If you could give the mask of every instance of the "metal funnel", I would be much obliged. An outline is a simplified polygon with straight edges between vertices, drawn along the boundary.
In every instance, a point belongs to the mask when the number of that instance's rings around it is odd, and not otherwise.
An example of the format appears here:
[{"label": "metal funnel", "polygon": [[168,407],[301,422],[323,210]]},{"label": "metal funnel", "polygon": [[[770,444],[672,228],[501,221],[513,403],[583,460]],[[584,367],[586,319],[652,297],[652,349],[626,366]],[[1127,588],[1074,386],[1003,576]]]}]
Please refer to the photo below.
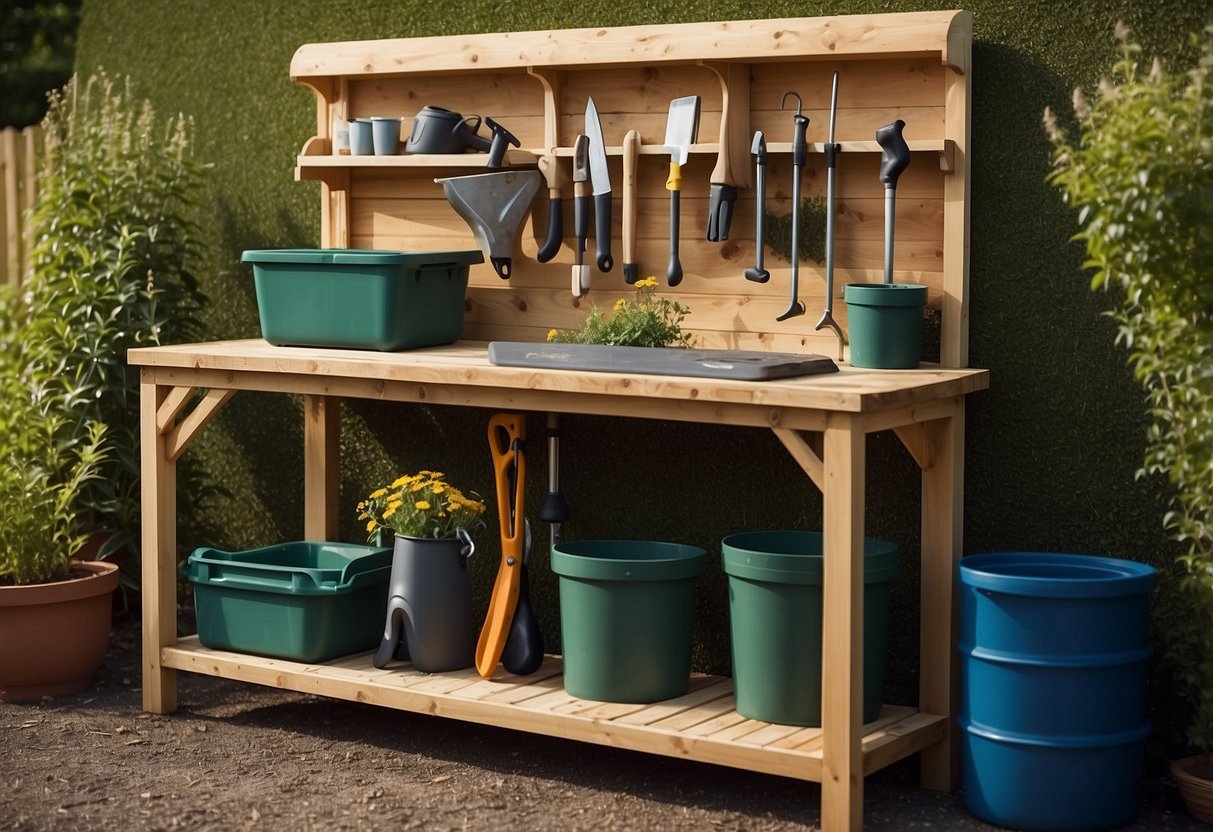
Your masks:
[{"label": "metal funnel", "polygon": [[507,171],[434,179],[443,186],[446,198],[455,211],[468,223],[480,248],[489,258],[498,275],[507,280],[512,272],[512,256],[522,223],[530,211],[533,198],[538,190],[543,177],[538,170]]}]

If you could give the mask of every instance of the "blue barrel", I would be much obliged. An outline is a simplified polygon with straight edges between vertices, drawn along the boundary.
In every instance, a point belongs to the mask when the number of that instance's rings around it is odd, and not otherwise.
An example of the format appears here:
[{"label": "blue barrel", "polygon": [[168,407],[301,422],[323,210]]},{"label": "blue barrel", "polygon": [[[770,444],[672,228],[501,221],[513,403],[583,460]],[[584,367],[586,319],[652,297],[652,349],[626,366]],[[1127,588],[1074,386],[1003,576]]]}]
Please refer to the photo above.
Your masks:
[{"label": "blue barrel", "polygon": [[1151,651],[1148,638],[1148,600],[1157,572],[1145,564],[1113,558],[1055,553],[1003,552],[965,557],[960,564],[961,741],[964,800],[968,812],[989,823],[1029,830],[1097,830],[1130,822],[1138,812],[1144,741],[1151,729],[1145,718],[1145,685]]}]

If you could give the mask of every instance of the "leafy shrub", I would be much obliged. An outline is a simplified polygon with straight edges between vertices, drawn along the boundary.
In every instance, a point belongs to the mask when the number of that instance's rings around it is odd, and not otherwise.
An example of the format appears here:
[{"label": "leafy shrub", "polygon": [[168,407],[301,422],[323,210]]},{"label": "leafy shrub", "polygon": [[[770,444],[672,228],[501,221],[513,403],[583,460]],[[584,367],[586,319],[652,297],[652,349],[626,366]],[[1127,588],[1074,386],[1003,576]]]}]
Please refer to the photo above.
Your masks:
[{"label": "leafy shrub", "polygon": [[38,191],[32,218],[34,233],[30,274],[23,292],[5,305],[1,360],[10,395],[29,396],[29,406],[45,418],[38,429],[54,431],[46,441],[68,456],[90,446],[97,423],[107,427],[97,435],[100,471],[79,481],[73,508],[85,528],[115,532],[112,549],[126,543],[136,550],[139,526],[138,369],[127,367],[128,348],[191,339],[203,298],[186,264],[197,254],[196,227],[191,215],[198,202],[201,168],[191,157],[189,121],[179,116],[160,125],[149,102],[134,99],[128,83],[120,84],[101,72],[82,83],[74,77],[62,91],[52,94],[43,127],[47,148],[38,173]]},{"label": "leafy shrub", "polygon": [[1117,27],[1122,49],[1111,80],[1102,81],[1090,99],[1077,89],[1074,101],[1082,135],[1072,144],[1048,110],[1044,118],[1055,148],[1055,168],[1049,179],[1079,211],[1079,239],[1086,245],[1093,289],[1118,289],[1119,306],[1111,311],[1135,377],[1146,394],[1150,416],[1145,457],[1138,476],[1164,475],[1173,487],[1172,506],[1162,521],[1183,547],[1159,603],[1166,659],[1174,669],[1179,687],[1195,711],[1188,736],[1194,745],[1213,754],[1213,278],[1213,92],[1209,76],[1213,61],[1213,29],[1207,32],[1199,65],[1186,74],[1167,71],[1157,60],[1143,73],[1139,46],[1131,42],[1124,27]]}]

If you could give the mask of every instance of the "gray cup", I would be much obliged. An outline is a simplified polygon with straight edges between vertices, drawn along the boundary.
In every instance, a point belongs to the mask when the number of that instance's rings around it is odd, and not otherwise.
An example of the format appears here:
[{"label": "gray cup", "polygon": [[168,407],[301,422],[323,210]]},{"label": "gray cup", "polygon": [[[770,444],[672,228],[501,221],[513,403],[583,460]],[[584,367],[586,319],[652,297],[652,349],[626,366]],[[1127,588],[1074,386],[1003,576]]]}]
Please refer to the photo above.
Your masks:
[{"label": "gray cup", "polygon": [[399,118],[379,117],[371,117],[374,155],[380,156],[387,155],[397,155],[400,143],[401,123]]},{"label": "gray cup", "polygon": [[372,128],[372,120],[363,118],[349,120],[349,131],[350,151],[352,155],[372,155],[374,151]]}]

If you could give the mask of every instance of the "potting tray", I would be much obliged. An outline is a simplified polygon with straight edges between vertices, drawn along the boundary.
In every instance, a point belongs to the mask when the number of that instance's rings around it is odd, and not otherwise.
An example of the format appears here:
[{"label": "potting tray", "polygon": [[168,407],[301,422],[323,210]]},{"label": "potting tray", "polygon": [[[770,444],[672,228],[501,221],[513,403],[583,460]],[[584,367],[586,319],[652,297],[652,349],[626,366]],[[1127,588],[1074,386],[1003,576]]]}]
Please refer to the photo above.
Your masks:
[{"label": "potting tray", "polygon": [[495,365],[624,373],[636,373],[758,381],[834,372],[839,370],[834,361],[825,356],[740,350],[656,348],[578,344],[492,341],[488,348],[489,361]]},{"label": "potting tray", "polygon": [[274,345],[324,346],[392,351],[452,343],[461,336],[469,266],[484,261],[478,250],[411,252],[346,249],[273,249],[243,251],[242,262],[252,263],[262,336]]},{"label": "potting tray", "polygon": [[392,549],[340,543],[294,542],[247,551],[228,552],[202,547],[190,554],[181,576],[194,584],[199,642],[209,647],[305,661],[322,661],[377,645],[385,616]]}]

